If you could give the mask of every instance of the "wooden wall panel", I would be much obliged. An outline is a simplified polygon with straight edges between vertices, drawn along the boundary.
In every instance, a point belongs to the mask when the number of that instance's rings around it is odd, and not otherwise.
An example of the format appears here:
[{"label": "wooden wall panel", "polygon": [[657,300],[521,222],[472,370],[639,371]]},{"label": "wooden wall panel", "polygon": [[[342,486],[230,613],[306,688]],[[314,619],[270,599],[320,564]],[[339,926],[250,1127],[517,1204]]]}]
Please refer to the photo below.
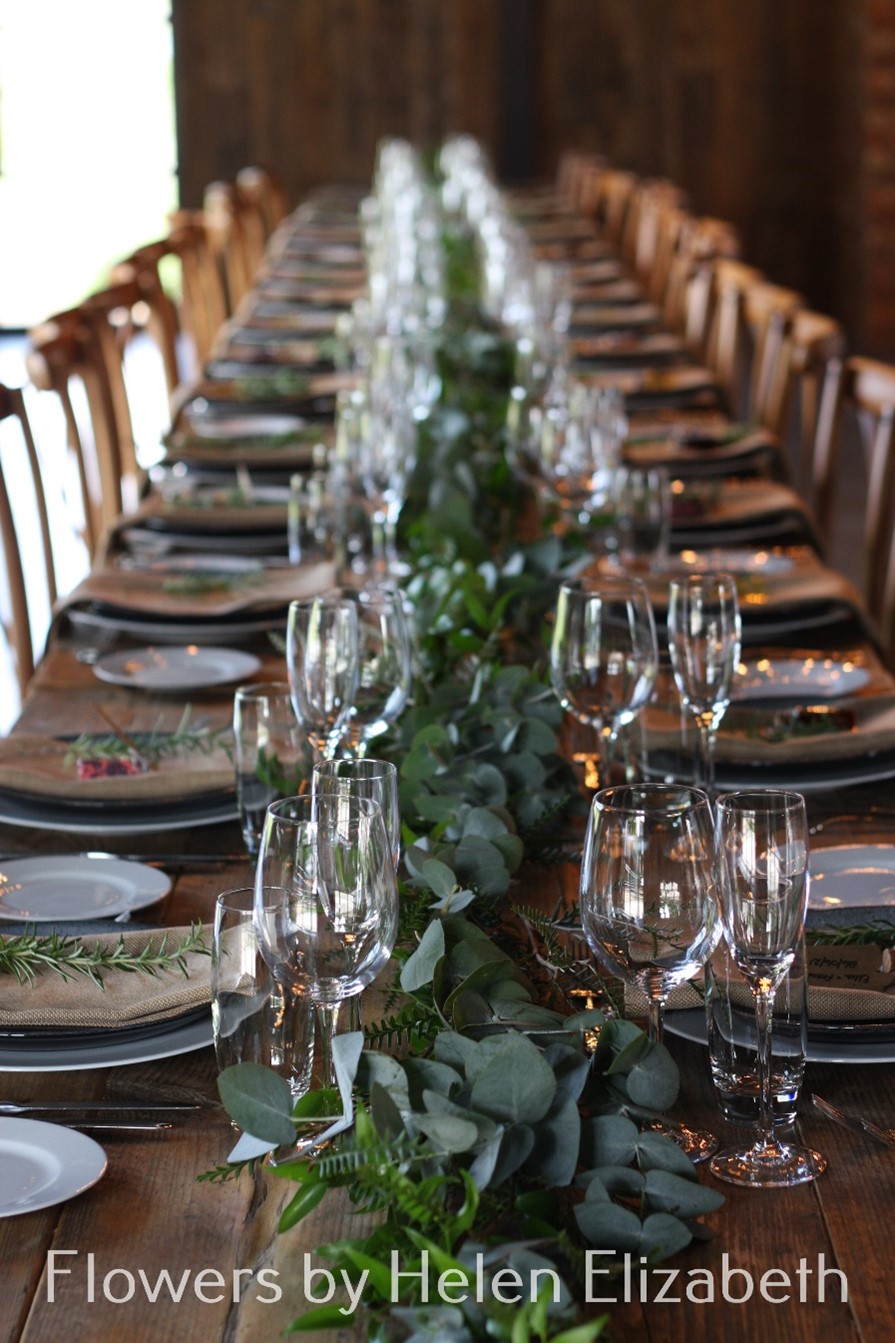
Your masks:
[{"label": "wooden wall panel", "polygon": [[[895,68],[894,0],[172,0],[183,203],[199,204],[205,183],[257,160],[278,170],[294,200],[325,179],[368,183],[378,138],[399,133],[431,146],[452,130],[469,130],[483,140],[500,169],[551,173],[565,148],[599,149],[638,173],[668,175],[688,190],[695,210],[727,217],[740,228],[748,260],[846,322],[854,341],[895,356],[883,343],[895,341],[895,265],[890,263],[889,227],[895,212],[895,152],[892,141],[892,73]],[[870,271],[889,266],[890,275],[881,294]]]},{"label": "wooden wall panel", "polygon": [[198,205],[207,181],[232,175],[248,162],[263,161],[278,170],[294,200],[316,183],[328,180],[369,182],[377,141],[386,134],[404,134],[423,146],[434,146],[451,130],[469,130],[493,147],[497,140],[498,0],[267,0],[173,0],[181,194],[184,205]]}]

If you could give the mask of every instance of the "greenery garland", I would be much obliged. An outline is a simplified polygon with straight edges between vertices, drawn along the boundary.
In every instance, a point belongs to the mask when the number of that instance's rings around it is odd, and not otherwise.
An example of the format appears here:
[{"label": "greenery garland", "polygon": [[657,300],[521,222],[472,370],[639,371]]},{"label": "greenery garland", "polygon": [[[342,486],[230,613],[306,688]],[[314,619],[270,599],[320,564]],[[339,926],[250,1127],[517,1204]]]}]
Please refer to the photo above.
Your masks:
[{"label": "greenery garland", "polygon": [[[562,714],[546,675],[543,626],[561,572],[580,557],[576,547],[551,536],[515,544],[526,506],[501,450],[512,350],[463,300],[455,302],[439,348],[444,396],[422,433],[420,465],[401,526],[414,570],[407,589],[416,614],[418,667],[412,706],[384,750],[399,762],[406,867],[398,948],[401,990],[342,1070],[346,1112],[354,1121],[325,1148],[274,1170],[300,1187],[282,1215],[280,1231],[293,1227],[334,1188],[345,1188],[356,1209],[380,1214],[375,1232],[319,1247],[318,1252],[361,1291],[368,1338],[454,1341],[497,1339],[587,1343],[601,1334],[605,1318],[576,1323],[587,1252],[591,1246],[661,1260],[706,1232],[694,1220],[724,1202],[720,1194],[699,1184],[692,1164],[671,1140],[637,1124],[675,1103],[678,1073],[670,1055],[633,1024],[595,1009],[579,1012],[580,974],[549,922],[534,910],[515,920],[507,918],[507,896],[522,859],[537,857],[557,819],[577,803],[574,781],[556,746]],[[274,1145],[294,1143],[295,1122],[321,1103],[313,1093],[294,1108],[285,1079],[251,1064],[221,1073],[220,1092],[231,1116],[253,1138],[239,1143],[231,1173]],[[544,1289],[536,1299],[507,1304],[500,1289],[500,1271],[543,1273]],[[456,237],[448,248],[454,293],[468,293],[472,257]],[[332,1304],[306,1313],[293,1331],[345,1325],[346,1315]],[[429,1266],[433,1306],[416,1278],[404,1277],[400,1305],[393,1302],[392,1254],[408,1275]],[[468,1288],[466,1301],[439,1299],[434,1282],[442,1273]]]}]

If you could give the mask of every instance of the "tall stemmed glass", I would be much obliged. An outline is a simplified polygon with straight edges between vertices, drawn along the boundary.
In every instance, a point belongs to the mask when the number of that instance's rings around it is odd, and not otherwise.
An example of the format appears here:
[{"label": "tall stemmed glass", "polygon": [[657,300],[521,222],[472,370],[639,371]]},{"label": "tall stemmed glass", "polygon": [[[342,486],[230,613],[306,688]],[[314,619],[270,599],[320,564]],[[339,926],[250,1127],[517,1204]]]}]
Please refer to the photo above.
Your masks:
[{"label": "tall stemmed glass", "polygon": [[400,860],[401,831],[400,808],[397,767],[391,762],[368,757],[360,760],[336,759],[318,762],[312,770],[312,791],[331,796],[362,797],[374,801],[381,809],[391,847],[396,871]]},{"label": "tall stemmed glass", "polygon": [[357,607],[353,600],[335,597],[319,597],[309,601],[297,601],[290,604],[288,619],[286,653],[290,691],[296,714],[306,731],[316,760],[333,755],[348,721],[359,679],[360,645]]},{"label": "tall stemmed glass", "polygon": [[772,1094],[771,1047],[775,993],[795,957],[802,936],[808,897],[808,832],[804,798],[796,793],[769,790],[725,794],[718,798],[716,808],[716,841],[719,897],[724,934],[734,962],[747,979],[754,998],[758,1037],[759,1119],[754,1145],[745,1150],[727,1150],[712,1158],[711,1172],[729,1183],[760,1188],[788,1187],[813,1180],[826,1169],[826,1160],[816,1151],[776,1140]]},{"label": "tall stemmed glass", "polygon": [[658,669],[658,652],[654,617],[645,585],[638,579],[604,578],[591,587],[577,582],[560,586],[551,649],[551,682],[562,706],[581,722],[596,728],[598,734],[601,784],[609,784],[615,744],[621,728],[635,718],[651,696]]},{"label": "tall stemmed glass", "polygon": [[407,704],[411,687],[411,649],[410,634],[402,597],[399,590],[385,586],[366,590],[341,589],[341,595],[356,602],[359,642],[359,671],[357,685],[342,737],[341,748],[359,759],[365,756],[372,740],[383,733],[400,716]]},{"label": "tall stemmed glass", "polygon": [[[256,872],[255,928],[261,953],[281,987],[288,1004],[298,997],[311,1003],[314,1017],[315,1080],[319,1086],[333,1086],[332,1043],[341,1002],[360,993],[388,963],[397,933],[398,903],[392,849],[379,805],[367,798],[317,793],[311,796],[286,799],[268,808]],[[271,888],[279,895],[272,901]]]},{"label": "tall stemmed glass", "polygon": [[716,734],[730,701],[732,683],[741,652],[741,621],[734,578],[724,574],[690,575],[672,582],[669,589],[668,638],[673,676],[682,700],[694,715],[698,726],[702,767],[702,785],[710,794],[714,791]]},{"label": "tall stemmed glass", "polygon": [[[701,790],[669,784],[645,784],[602,789],[593,798],[586,835],[580,883],[581,920],[587,941],[603,968],[646,996],[648,1004],[648,1033],[650,1040],[661,1043],[665,1005],[671,990],[700,971],[717,943],[721,932],[714,887],[712,805]],[[690,1154],[702,1159],[716,1149],[718,1143],[711,1134],[659,1125]]]}]

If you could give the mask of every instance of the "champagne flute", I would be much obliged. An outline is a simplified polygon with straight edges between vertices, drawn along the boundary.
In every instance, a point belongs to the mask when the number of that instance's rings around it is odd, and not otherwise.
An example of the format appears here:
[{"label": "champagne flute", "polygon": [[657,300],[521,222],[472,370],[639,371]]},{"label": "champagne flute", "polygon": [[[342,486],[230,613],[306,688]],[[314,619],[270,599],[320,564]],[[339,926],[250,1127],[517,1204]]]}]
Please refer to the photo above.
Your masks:
[{"label": "champagne flute", "polygon": [[[666,784],[646,784],[603,789],[593,798],[586,835],[580,883],[581,920],[587,941],[603,968],[646,996],[648,1004],[648,1037],[661,1044],[665,1006],[670,990],[699,973],[721,936],[714,888],[712,811],[707,796],[698,789]],[[706,1158],[718,1145],[712,1134],[660,1124],[658,1128],[697,1159]]]},{"label": "champagne flute", "polygon": [[402,713],[409,699],[411,684],[411,649],[409,628],[401,594],[394,588],[386,586],[365,590],[342,589],[340,596],[356,602],[359,643],[359,669],[357,685],[346,721],[341,746],[356,758],[364,758],[372,739],[382,734]]},{"label": "champagne flute", "polygon": [[774,1134],[771,1057],[773,1010],[776,991],[793,962],[801,942],[808,899],[808,831],[804,798],[798,793],[758,790],[721,795],[716,802],[716,838],[719,898],[723,929],[733,961],[749,982],[755,1005],[758,1044],[759,1118],[754,1144],[746,1150],[730,1149],[717,1154],[711,1162],[711,1172],[726,1182],[755,1188],[788,1187],[813,1180],[826,1169],[826,1159],[811,1149],[779,1141]]},{"label": "champagne flute", "polygon": [[670,584],[668,608],[668,648],[674,680],[683,701],[696,719],[702,760],[702,785],[710,796],[715,788],[715,737],[730,700],[730,689],[740,656],[742,632],[735,580],[728,574],[692,574]]},{"label": "champagne flute", "polygon": [[356,603],[345,598],[317,597],[312,600],[291,602],[289,609],[286,652],[289,684],[296,715],[306,730],[316,760],[333,755],[347,724],[359,678],[360,646]]},{"label": "champagne flute", "polygon": [[551,683],[561,703],[579,721],[597,729],[600,760],[599,776],[603,785],[609,784],[615,744],[621,728],[635,719],[652,694],[658,668],[658,651],[654,618],[645,586],[639,579],[604,578],[593,587],[573,582],[560,586],[551,650]]},{"label": "champagne flute", "polygon": [[334,1086],[332,1043],[341,1002],[361,993],[388,963],[397,934],[398,904],[393,854],[380,807],[369,798],[317,793],[286,799],[268,808],[256,872],[255,928],[261,953],[282,989],[287,1005],[302,998],[313,1008],[315,1049],[314,1078],[318,1086]]}]

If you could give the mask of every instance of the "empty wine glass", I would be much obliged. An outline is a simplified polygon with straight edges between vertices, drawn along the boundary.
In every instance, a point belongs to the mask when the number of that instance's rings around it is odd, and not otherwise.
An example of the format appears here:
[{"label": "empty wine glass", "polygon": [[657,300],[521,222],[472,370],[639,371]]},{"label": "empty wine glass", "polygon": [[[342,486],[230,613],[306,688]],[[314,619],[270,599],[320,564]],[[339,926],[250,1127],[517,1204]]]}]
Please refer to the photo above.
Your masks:
[{"label": "empty wine glass", "polygon": [[702,764],[702,784],[711,795],[714,788],[714,761],[717,730],[729,704],[732,684],[741,649],[741,623],[734,577],[723,574],[689,575],[670,584],[668,619],[669,650],[674,678],[683,702],[694,715],[698,726]]},{"label": "empty wine glass", "polygon": [[[397,933],[398,905],[393,855],[381,809],[372,799],[316,792],[312,796],[285,799],[268,809],[256,871],[255,925],[259,946],[288,1003],[299,997],[312,1005],[314,1020],[314,1077],[318,1085],[333,1086],[332,1043],[341,1001],[361,993],[388,963]],[[272,902],[271,889],[280,894]]]},{"label": "empty wine glass", "polygon": [[289,685],[296,714],[306,731],[316,759],[331,756],[335,751],[347,723],[358,684],[360,655],[359,629],[356,602],[334,597],[318,597],[308,601],[292,601],[289,608],[286,651]]},{"label": "empty wine glass", "polygon": [[620,729],[635,718],[651,696],[658,669],[658,651],[654,618],[645,585],[638,579],[604,578],[591,587],[577,582],[560,586],[551,649],[551,682],[562,706],[581,722],[596,727],[599,746],[599,773],[602,784],[609,784],[615,745]]},{"label": "empty wine glass", "polygon": [[357,684],[341,742],[341,748],[360,759],[366,754],[371,740],[380,735],[401,715],[408,701],[411,685],[411,649],[410,634],[402,597],[397,589],[384,586],[361,590],[341,589],[341,596],[355,602],[357,611],[359,646],[359,671]]},{"label": "empty wine glass", "polygon": [[392,762],[370,758],[356,760],[336,759],[317,762],[312,773],[312,788],[315,792],[332,796],[365,797],[377,803],[381,809],[392,851],[396,872],[400,860],[401,826],[397,767]]},{"label": "empty wine glass", "polygon": [[[647,996],[649,1039],[661,1043],[665,1005],[671,989],[698,974],[718,942],[720,927],[714,889],[713,831],[711,805],[702,791],[666,783],[604,788],[593,798],[586,835],[580,883],[581,920],[588,943],[604,969]],[[711,1134],[660,1126],[669,1134],[691,1155],[705,1157],[718,1146]]]},{"label": "empty wine glass", "polygon": [[718,873],[718,893],[724,934],[735,964],[748,981],[755,1003],[758,1045],[759,1121],[754,1143],[747,1150],[726,1150],[713,1158],[710,1169],[719,1178],[733,1184],[763,1188],[787,1187],[811,1181],[826,1169],[826,1159],[810,1149],[778,1141],[774,1132],[771,1060],[773,1012],[776,991],[796,956],[802,937],[808,897],[808,830],[804,798],[798,793],[768,790],[722,794],[716,806],[716,842]]},{"label": "empty wine glass", "polygon": [[623,569],[635,566],[650,568],[661,564],[667,555],[670,520],[670,482],[666,471],[659,467],[646,468],[623,466],[612,472],[609,494],[615,515],[614,524],[615,559]]}]

